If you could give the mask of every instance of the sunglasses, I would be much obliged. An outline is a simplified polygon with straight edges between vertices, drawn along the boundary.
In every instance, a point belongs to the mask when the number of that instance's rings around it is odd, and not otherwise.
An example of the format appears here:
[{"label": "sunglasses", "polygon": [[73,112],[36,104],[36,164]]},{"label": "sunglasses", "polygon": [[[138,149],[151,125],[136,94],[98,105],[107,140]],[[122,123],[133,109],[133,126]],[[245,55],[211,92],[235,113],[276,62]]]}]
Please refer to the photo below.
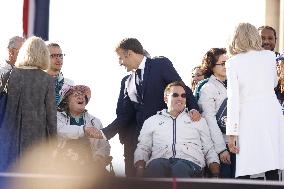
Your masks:
[{"label": "sunglasses", "polygon": [[63,59],[63,57],[66,55],[64,54],[51,54],[50,57],[52,58],[56,58],[57,57]]},{"label": "sunglasses", "polygon": [[179,94],[177,93],[169,93],[171,94],[167,94],[175,98],[176,98],[180,96],[182,97],[180,98],[186,98],[186,93]]}]

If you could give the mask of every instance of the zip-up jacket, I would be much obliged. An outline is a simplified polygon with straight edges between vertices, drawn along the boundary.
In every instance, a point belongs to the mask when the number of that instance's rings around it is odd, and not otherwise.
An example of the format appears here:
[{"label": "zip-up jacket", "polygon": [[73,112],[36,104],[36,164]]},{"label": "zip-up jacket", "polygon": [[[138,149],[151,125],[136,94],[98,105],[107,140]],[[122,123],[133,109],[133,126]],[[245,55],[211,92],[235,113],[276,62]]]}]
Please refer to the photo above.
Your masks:
[{"label": "zip-up jacket", "polygon": [[208,165],[214,162],[219,163],[219,159],[217,154],[214,149],[212,141],[210,135],[209,129],[204,118],[197,122],[193,122],[188,115],[187,109],[179,114],[176,118],[171,117],[171,115],[165,109],[147,119],[144,123],[138,139],[139,142],[136,149],[134,156],[134,163],[140,160],[144,160],[147,164],[154,159],[161,158],[178,158],[187,160],[192,162],[198,165],[203,168],[206,164]]},{"label": "zip-up jacket", "polygon": [[[62,143],[70,139],[78,139],[84,137],[85,137],[83,128],[84,126],[89,127],[95,127],[99,129],[103,128],[101,121],[97,118],[91,115],[90,115],[87,111],[83,113],[84,123],[86,124],[79,126],[70,124],[70,117],[65,113],[67,112],[57,112],[57,131],[59,138],[59,142]],[[103,139],[99,139],[89,138],[90,143],[92,151],[92,154],[94,158],[98,155],[105,156],[109,156],[110,152],[110,146],[109,142]]]},{"label": "zip-up jacket", "polygon": [[202,116],[204,117],[207,122],[214,145],[215,150],[218,154],[223,152],[227,149],[226,146],[226,142],[228,142],[228,138],[224,133],[223,135],[217,123],[216,116],[217,113],[221,105],[225,98],[227,98],[227,90],[225,86],[213,75],[209,78],[209,79],[207,83],[201,88],[199,101],[198,102],[199,107],[202,112]]}]

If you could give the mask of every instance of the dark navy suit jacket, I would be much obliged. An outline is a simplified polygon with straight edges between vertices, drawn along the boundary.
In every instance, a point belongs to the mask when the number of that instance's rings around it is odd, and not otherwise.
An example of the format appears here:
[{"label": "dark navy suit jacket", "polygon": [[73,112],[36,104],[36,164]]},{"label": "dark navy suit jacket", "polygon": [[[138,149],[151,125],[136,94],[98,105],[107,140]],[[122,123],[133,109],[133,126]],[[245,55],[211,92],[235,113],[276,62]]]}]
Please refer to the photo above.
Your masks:
[{"label": "dark navy suit jacket", "polygon": [[[133,120],[136,119],[137,126],[136,124],[138,134],[141,129],[143,124],[146,119],[155,114],[166,107],[164,100],[164,90],[166,86],[170,83],[174,81],[181,81],[181,78],[173,66],[170,60],[164,57],[158,57],[153,59],[147,58],[145,65],[142,86],[143,99],[141,104],[136,103],[131,101],[128,95],[124,93],[124,86],[122,86],[120,90],[120,94],[117,106],[117,118],[110,124],[102,130],[108,140],[117,134],[122,127],[128,127]],[[186,87],[187,101],[187,106],[189,110],[194,109],[199,110],[198,106],[190,88]]]}]

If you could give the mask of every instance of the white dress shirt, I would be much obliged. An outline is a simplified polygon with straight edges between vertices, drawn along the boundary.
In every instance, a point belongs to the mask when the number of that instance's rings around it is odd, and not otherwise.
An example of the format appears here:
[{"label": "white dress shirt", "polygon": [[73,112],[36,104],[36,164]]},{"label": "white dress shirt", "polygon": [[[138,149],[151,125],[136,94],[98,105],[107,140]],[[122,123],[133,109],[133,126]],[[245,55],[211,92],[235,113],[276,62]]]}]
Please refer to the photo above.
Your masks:
[{"label": "white dress shirt", "polygon": [[[131,75],[129,77],[126,81],[125,86],[126,86],[125,91],[126,93],[126,90],[131,101],[136,102],[138,102],[137,97],[137,93],[135,81],[136,74],[135,76],[135,71],[132,71]],[[143,82],[144,69],[145,67],[146,57],[144,56],[141,63],[140,64],[138,68],[139,69],[141,69],[141,79]]]}]

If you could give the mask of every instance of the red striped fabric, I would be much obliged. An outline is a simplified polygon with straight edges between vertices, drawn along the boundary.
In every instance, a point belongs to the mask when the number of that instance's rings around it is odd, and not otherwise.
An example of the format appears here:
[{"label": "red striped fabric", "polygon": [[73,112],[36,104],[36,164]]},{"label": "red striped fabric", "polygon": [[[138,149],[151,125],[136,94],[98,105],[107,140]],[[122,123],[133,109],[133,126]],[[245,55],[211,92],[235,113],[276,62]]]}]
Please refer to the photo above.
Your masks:
[{"label": "red striped fabric", "polygon": [[28,35],[28,18],[29,4],[29,0],[24,0],[23,3],[23,36],[26,38]]},{"label": "red striped fabric", "polygon": [[48,40],[49,26],[49,10],[50,0],[23,0],[23,36],[27,38],[34,35],[43,38],[44,40]]}]

